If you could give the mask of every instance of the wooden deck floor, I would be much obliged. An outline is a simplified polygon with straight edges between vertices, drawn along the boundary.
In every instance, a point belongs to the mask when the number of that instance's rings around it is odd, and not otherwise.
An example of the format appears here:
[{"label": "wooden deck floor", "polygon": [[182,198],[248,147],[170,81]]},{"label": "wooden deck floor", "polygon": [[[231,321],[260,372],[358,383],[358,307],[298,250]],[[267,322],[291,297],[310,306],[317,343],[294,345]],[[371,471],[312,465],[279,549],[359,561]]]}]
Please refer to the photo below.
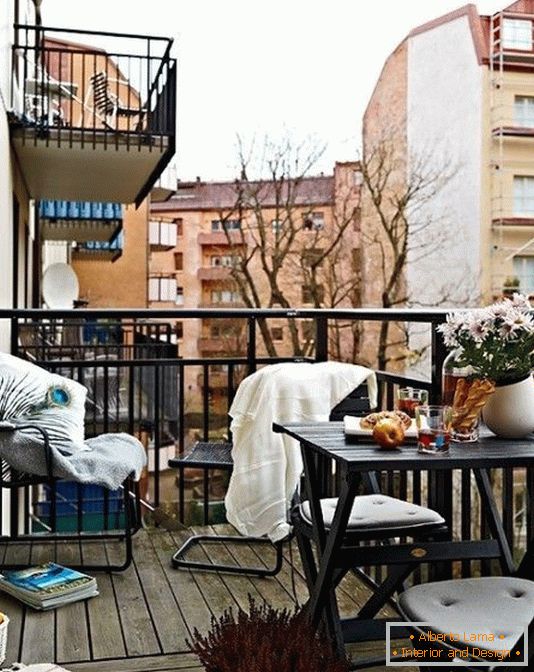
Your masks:
[{"label": "wooden deck floor", "polygon": [[[169,562],[173,551],[189,534],[185,532],[141,531],[134,537],[135,563],[126,572],[113,574],[96,573],[100,595],[85,602],[75,603],[50,612],[38,612],[24,607],[8,596],[0,594],[0,611],[7,613],[10,619],[6,664],[18,661],[26,663],[57,662],[72,672],[152,672],[161,671],[200,672],[199,662],[188,651],[187,640],[196,628],[206,632],[213,616],[217,617],[228,606],[247,608],[249,594],[276,607],[293,607],[296,599],[302,603],[308,596],[295,548],[290,556],[287,549],[283,568],[277,577],[269,579],[172,569]],[[271,558],[265,556],[265,548],[258,554],[253,546],[227,546],[209,545],[207,553],[198,548],[197,559],[209,557],[212,561],[242,564],[270,563]],[[339,589],[338,598],[342,615],[352,614],[368,593],[355,577],[344,581]],[[9,547],[19,562],[29,558],[32,564],[48,560],[52,551],[49,546],[42,545],[31,550],[26,547]],[[75,562],[75,550],[63,549],[59,562]],[[227,533],[232,531],[227,525],[209,529],[199,528],[194,532]],[[115,552],[114,544],[108,544],[106,548],[95,546],[93,554],[108,552],[111,558]]]}]

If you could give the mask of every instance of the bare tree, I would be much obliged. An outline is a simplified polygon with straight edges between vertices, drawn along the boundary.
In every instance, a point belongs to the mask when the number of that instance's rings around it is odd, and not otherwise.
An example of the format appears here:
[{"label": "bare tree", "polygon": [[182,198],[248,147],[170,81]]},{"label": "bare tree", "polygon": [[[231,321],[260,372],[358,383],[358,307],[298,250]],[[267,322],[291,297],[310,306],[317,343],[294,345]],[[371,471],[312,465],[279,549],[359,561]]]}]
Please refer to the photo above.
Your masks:
[{"label": "bare tree", "polygon": [[[438,218],[427,205],[433,201],[447,184],[455,172],[448,161],[434,161],[430,154],[416,157],[410,155],[408,167],[406,155],[398,150],[398,139],[382,138],[372,148],[367,148],[361,161],[361,170],[364,188],[362,199],[362,243],[377,288],[379,306],[387,309],[411,306],[415,298],[409,295],[406,279],[407,263],[414,264],[443,247],[450,235],[445,225],[445,214]],[[400,324],[393,330],[390,322],[382,321],[378,337],[377,360],[379,369],[386,369],[389,362],[403,360],[408,357],[408,331]],[[440,292],[439,303],[446,303],[449,298],[447,289],[443,288]]]},{"label": "bare tree", "polygon": [[[359,242],[357,226],[359,215],[359,186],[354,184],[334,186],[331,196],[331,215],[323,219],[313,212],[314,194],[306,181],[325,148],[310,142],[295,144],[287,138],[281,142],[272,142],[267,137],[258,153],[254,144],[246,150],[243,143],[239,142],[239,178],[235,180],[235,203],[219,213],[232,259],[230,274],[244,304],[251,308],[295,308],[295,287],[303,287],[305,294],[301,302],[318,307],[358,306],[360,275],[353,272],[352,251]],[[315,343],[311,335],[300,336],[297,321],[289,318],[288,325],[293,353],[298,356],[310,355]],[[271,356],[277,356],[277,346],[265,320],[257,320],[267,353]],[[334,331],[333,345],[336,356],[342,357],[342,338]],[[231,225],[237,220],[241,223],[238,228]]]}]

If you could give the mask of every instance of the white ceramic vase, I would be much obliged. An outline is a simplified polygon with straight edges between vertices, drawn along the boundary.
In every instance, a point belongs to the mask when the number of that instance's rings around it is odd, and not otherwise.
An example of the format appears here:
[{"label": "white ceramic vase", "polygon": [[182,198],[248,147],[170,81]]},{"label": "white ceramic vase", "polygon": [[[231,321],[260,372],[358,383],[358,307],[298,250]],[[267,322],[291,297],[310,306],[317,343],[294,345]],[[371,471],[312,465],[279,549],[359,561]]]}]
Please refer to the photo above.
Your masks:
[{"label": "white ceramic vase", "polygon": [[530,376],[524,380],[506,385],[497,386],[494,393],[490,396],[483,409],[482,414],[483,419],[488,428],[499,437],[508,438],[522,438],[534,431],[534,379]]}]

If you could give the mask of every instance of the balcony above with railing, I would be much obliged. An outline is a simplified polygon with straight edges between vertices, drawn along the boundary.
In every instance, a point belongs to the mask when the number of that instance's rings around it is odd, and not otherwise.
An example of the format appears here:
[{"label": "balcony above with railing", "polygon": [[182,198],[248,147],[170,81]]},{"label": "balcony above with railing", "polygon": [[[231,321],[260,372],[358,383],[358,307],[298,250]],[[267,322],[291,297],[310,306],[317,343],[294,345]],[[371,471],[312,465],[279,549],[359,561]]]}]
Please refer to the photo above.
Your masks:
[{"label": "balcony above with railing", "polygon": [[229,279],[231,275],[231,268],[226,266],[211,266],[207,267],[202,267],[197,270],[197,278],[202,281],[220,281]]},{"label": "balcony above with railing", "polygon": [[201,246],[213,246],[217,247],[224,246],[245,244],[243,231],[237,230],[235,231],[229,231],[228,234],[224,231],[206,232],[202,232],[198,234],[197,242]]},{"label": "balcony above with railing", "polygon": [[98,242],[109,243],[116,239],[122,229],[123,221],[122,205],[118,203],[86,202],[78,201],[60,201],[46,200],[39,202],[39,208],[40,236],[42,240],[58,240],[82,243],[91,242]]},{"label": "balcony above with railing", "polygon": [[94,240],[78,243],[72,251],[72,258],[80,260],[85,259],[99,261],[109,261],[114,262],[122,256],[123,248],[123,235],[121,231],[112,241],[98,241]]},{"label": "balcony above with railing", "polygon": [[36,199],[132,202],[139,204],[149,192],[173,156],[175,149],[176,85],[176,62],[170,55],[172,41],[166,38],[90,31],[58,29],[16,24],[13,52],[12,96],[10,118],[11,140],[31,196]]},{"label": "balcony above with railing", "polygon": [[243,350],[243,344],[237,336],[222,335],[217,337],[213,336],[202,337],[198,339],[197,344],[199,352],[220,353],[235,353]]}]

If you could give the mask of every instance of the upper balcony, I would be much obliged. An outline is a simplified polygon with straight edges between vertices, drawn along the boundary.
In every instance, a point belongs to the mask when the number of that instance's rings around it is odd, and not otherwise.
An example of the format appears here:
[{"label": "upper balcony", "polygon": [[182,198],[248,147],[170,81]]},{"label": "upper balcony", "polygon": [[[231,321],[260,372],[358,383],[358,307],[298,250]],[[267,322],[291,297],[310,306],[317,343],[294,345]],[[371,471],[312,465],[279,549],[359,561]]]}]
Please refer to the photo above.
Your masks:
[{"label": "upper balcony", "polygon": [[166,251],[176,247],[177,241],[177,224],[173,221],[170,222],[158,220],[151,220],[149,223],[149,244],[152,250],[157,251]]},{"label": "upper balcony", "polygon": [[221,281],[228,280],[231,276],[231,268],[224,266],[211,266],[207,267],[202,267],[197,270],[197,278],[202,281]]},{"label": "upper balcony", "polygon": [[527,230],[534,226],[534,197],[529,190],[534,184],[534,177],[526,176],[514,176],[514,194],[509,196],[505,195],[499,196],[493,199],[491,203],[492,209],[492,225],[495,227],[504,227],[511,230]]},{"label": "upper balcony", "polygon": [[78,243],[72,252],[73,259],[86,259],[98,261],[109,261],[114,262],[122,256],[123,248],[123,235],[121,231],[112,241],[98,241],[94,240]]},{"label": "upper balcony", "polygon": [[534,66],[534,14],[525,12],[504,10],[492,16],[490,30],[490,60],[493,70],[503,70],[530,71]]},{"label": "upper balcony", "polygon": [[123,220],[122,204],[118,203],[112,203],[44,200],[39,202],[40,236],[42,240],[58,240],[85,243],[93,241],[108,242],[114,241],[122,230]]},{"label": "upper balcony", "polygon": [[532,103],[532,96],[521,95],[517,95],[513,105],[502,104],[493,106],[491,124],[493,138],[498,139],[502,139],[513,140],[530,139],[534,138],[534,107]]},{"label": "upper balcony", "polygon": [[197,242],[201,246],[212,246],[217,247],[224,246],[245,244],[246,240],[246,236],[241,230],[232,230],[227,233],[223,231],[218,231],[206,233],[202,232],[198,234]]},{"label": "upper balcony", "polygon": [[[10,118],[11,140],[32,198],[131,203],[139,204],[146,196],[169,162],[175,151],[176,86],[176,62],[170,55],[172,41],[166,38],[102,32],[48,28],[38,26],[16,25],[16,42],[13,47],[12,101]],[[113,45],[113,50],[81,44],[79,39],[94,44]]]}]

